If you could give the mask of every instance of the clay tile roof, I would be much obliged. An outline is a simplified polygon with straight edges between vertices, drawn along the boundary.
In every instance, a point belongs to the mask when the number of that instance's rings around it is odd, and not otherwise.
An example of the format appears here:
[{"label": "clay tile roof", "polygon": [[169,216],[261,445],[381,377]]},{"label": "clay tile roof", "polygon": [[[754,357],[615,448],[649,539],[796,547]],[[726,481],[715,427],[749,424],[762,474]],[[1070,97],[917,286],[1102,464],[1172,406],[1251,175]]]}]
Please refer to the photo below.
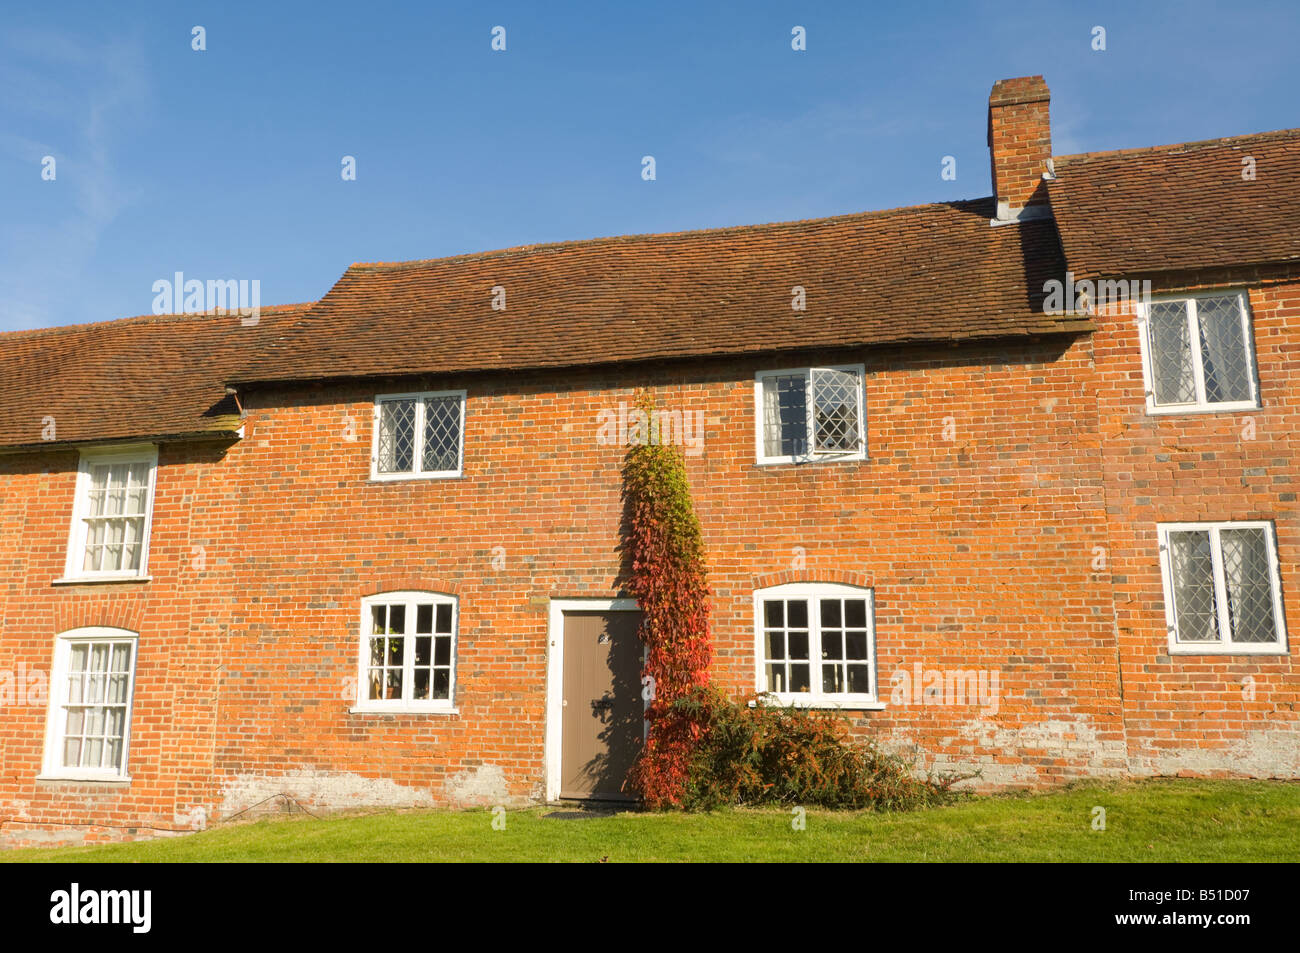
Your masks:
[{"label": "clay tile roof", "polygon": [[230,433],[240,426],[237,406],[226,396],[226,378],[283,325],[306,312],[309,304],[262,308],[256,326],[244,326],[236,313],[221,316],[197,314],[150,316],[40,330],[0,333],[0,447],[50,446],[43,436],[46,418],[53,418],[56,444]]},{"label": "clay tile roof", "polygon": [[[1150,148],[1068,156],[1054,159],[1057,178],[1047,186],[1070,268],[1079,277],[1139,278],[1162,272],[1293,262],[1300,258],[1300,128],[1260,134]],[[1243,180],[1243,158],[1253,157],[1255,180]]]},{"label": "clay tile roof", "polygon": [[[426,261],[353,265],[320,301],[232,379],[242,382],[555,367],[810,348],[999,338],[1089,329],[1088,322],[1042,315],[1043,281],[1064,274],[1059,244],[1051,221],[990,228],[992,198],[806,221],[668,234],[630,236],[526,247]],[[792,310],[792,287],[806,289],[806,311]],[[505,288],[506,310],[492,310],[492,288]]]}]

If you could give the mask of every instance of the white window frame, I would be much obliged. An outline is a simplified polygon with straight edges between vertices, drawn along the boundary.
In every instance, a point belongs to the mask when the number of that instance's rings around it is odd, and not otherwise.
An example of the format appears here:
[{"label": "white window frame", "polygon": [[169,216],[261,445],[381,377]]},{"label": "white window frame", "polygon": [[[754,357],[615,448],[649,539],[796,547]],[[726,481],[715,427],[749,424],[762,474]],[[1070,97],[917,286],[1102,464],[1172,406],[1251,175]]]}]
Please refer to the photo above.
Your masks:
[{"label": "white window frame", "polygon": [[[357,684],[356,703],[350,710],[355,713],[459,713],[456,705],[459,662],[459,598],[451,594],[429,591],[393,591],[362,598],[357,665]],[[401,604],[405,606],[406,618],[414,622],[417,604],[431,604],[436,605],[449,603],[452,611],[448,698],[423,700],[399,699],[368,699],[368,674],[371,630],[373,615],[370,608],[376,604],[390,605]],[[415,654],[413,634],[405,636],[407,643],[403,651],[403,693],[409,695],[414,685],[413,671]]]},{"label": "white window frame", "polygon": [[[55,640],[54,659],[49,687],[43,764],[40,779],[92,781],[130,781],[128,770],[133,716],[134,692],[138,660],[138,633],[118,628],[97,626],[76,628],[60,633]],[[117,769],[69,767],[62,766],[62,749],[67,726],[66,693],[72,646],[77,643],[92,643],[97,642],[130,643],[130,663],[125,708],[121,762]]]},{"label": "white window frame", "polygon": [[[874,589],[838,583],[788,583],[755,590],[753,596],[755,671],[755,691],[785,706],[855,710],[883,710],[886,706],[879,700],[879,690],[874,609]],[[867,646],[871,689],[870,693],[767,692],[766,677],[766,654],[764,601],[768,599],[807,599],[809,603],[809,649],[810,685],[821,685],[821,638],[820,599],[824,598],[864,598],[866,602]]]},{"label": "white window frame", "polygon": [[[1224,412],[1260,409],[1259,384],[1253,328],[1253,317],[1247,290],[1222,289],[1215,291],[1154,296],[1148,302],[1136,302],[1137,325],[1143,372],[1145,400],[1148,415],[1163,415]],[[1210,403],[1206,397],[1200,327],[1196,304],[1200,299],[1237,296],[1248,365],[1248,379],[1252,394],[1250,400]],[[1179,404],[1156,404],[1154,367],[1149,334],[1149,304],[1172,302],[1187,302],[1195,392],[1195,402]]]},{"label": "white window frame", "polygon": [[[156,487],[158,451],[155,444],[82,450],[75,487],[71,525],[63,577],[55,582],[95,582],[121,580],[147,580],[149,551],[152,533],[152,522]],[[93,571],[83,569],[88,530],[84,516],[89,505],[92,467],[100,464],[143,463],[149,466],[147,497],[141,546],[139,570]]]},{"label": "white window frame", "polygon": [[[1285,655],[1289,653],[1284,617],[1281,582],[1274,525],[1269,521],[1222,521],[1211,522],[1161,523],[1157,525],[1169,651],[1171,655]],[[1265,533],[1277,640],[1271,643],[1232,642],[1226,594],[1226,583],[1219,532],[1224,529],[1263,529]],[[1195,642],[1179,642],[1178,637],[1172,557],[1169,542],[1169,534],[1181,531],[1209,531],[1211,536],[1211,550],[1219,631],[1225,640],[1219,643]]]},{"label": "white window frame", "polygon": [[[867,459],[865,392],[865,366],[860,363],[840,365],[814,365],[756,372],[754,383],[755,435],[756,462],[760,465],[775,465],[817,462],[859,461]],[[818,452],[813,449],[815,407],[812,398],[812,383],[814,370],[832,370],[855,374],[858,381],[858,405],[859,449],[855,451],[835,452]],[[805,455],[766,455],[765,410],[763,396],[764,381],[769,378],[802,374],[805,378],[806,428],[808,451]]]},{"label": "white window frame", "polygon": [[[463,475],[467,393],[464,389],[453,390],[410,392],[379,394],[374,397],[370,475],[370,480],[386,482],[425,479],[450,479],[459,478]],[[422,471],[425,434],[425,399],[458,397],[460,420],[457,465],[454,470]],[[413,470],[391,473],[383,473],[378,470],[378,457],[382,402],[403,399],[414,399],[416,408],[414,426]]]}]

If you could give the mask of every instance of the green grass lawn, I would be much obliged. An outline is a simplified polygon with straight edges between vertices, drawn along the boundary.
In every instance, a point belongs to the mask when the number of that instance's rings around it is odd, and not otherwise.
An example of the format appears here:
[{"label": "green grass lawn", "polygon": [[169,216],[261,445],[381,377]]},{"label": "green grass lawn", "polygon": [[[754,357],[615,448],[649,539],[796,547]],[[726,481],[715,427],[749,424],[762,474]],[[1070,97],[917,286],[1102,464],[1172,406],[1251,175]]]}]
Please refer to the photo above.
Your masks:
[{"label": "green grass lawn", "polygon": [[[626,813],[578,819],[546,817],[551,809],[538,808],[507,812],[505,830],[494,830],[489,810],[408,812],[316,819],[299,816],[228,825],[193,835],[120,845],[0,852],[0,861],[150,862],[161,861],[344,861],[367,862],[412,861],[1122,861],[1295,861],[1300,858],[1300,784],[1283,782],[1160,780],[1081,785],[1045,794],[972,798],[952,806],[894,815],[808,810],[805,830],[794,830],[788,809],[734,810],[701,815]],[[1105,808],[1105,831],[1092,830],[1094,807]]]}]

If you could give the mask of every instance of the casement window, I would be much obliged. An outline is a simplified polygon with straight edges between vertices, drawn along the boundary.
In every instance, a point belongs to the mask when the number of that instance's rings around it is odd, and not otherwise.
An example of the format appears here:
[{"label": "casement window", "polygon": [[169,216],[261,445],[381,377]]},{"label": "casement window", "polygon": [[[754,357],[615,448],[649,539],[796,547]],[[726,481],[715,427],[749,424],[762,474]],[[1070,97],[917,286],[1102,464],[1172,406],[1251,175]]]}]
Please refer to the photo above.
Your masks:
[{"label": "casement window", "polygon": [[465,391],[444,391],[383,395],[377,396],[374,405],[374,436],[372,450],[371,478],[377,480],[459,477],[462,473]]},{"label": "casement window", "polygon": [[1237,522],[1160,524],[1158,528],[1170,652],[1176,654],[1285,654],[1286,643],[1275,537],[1270,522]]},{"label": "casement window", "polygon": [[150,528],[157,466],[156,446],[82,453],[77,479],[73,515],[64,579],[86,581],[141,578],[146,577]]},{"label": "casement window", "polygon": [[117,628],[78,628],[61,634],[56,642],[42,777],[85,780],[126,780],[137,635]]},{"label": "casement window", "polygon": [[780,703],[813,707],[878,708],[872,590],[839,584],[786,584],[754,592],[757,673],[756,690],[773,694]]},{"label": "casement window", "polygon": [[1248,295],[1242,291],[1159,298],[1138,306],[1140,339],[1144,371],[1147,409],[1149,414],[1250,409],[1260,406]]},{"label": "casement window", "polygon": [[761,464],[794,463],[830,460],[863,460],[866,455],[864,382],[864,365],[849,365],[759,372],[755,380],[756,460]]},{"label": "casement window", "polygon": [[356,710],[367,711],[407,710],[411,711],[452,710],[454,701],[458,609],[456,597],[441,594],[418,592],[393,592],[363,599],[359,667],[359,693]]}]

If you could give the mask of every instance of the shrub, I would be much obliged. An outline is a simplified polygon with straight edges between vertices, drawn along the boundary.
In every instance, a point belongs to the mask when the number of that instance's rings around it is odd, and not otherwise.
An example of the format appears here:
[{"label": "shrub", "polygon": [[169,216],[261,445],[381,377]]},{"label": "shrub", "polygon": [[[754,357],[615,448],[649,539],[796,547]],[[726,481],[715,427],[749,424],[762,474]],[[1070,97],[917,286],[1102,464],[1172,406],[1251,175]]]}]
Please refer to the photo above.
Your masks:
[{"label": "shrub", "polygon": [[669,705],[658,719],[660,732],[698,731],[678,804],[688,810],[706,810],[729,805],[783,804],[844,809],[903,810],[951,802],[959,796],[950,789],[962,777],[915,777],[908,762],[880,750],[874,743],[848,740],[845,722],[833,713],[765,704],[759,695],[737,705],[714,688],[700,687]]}]

